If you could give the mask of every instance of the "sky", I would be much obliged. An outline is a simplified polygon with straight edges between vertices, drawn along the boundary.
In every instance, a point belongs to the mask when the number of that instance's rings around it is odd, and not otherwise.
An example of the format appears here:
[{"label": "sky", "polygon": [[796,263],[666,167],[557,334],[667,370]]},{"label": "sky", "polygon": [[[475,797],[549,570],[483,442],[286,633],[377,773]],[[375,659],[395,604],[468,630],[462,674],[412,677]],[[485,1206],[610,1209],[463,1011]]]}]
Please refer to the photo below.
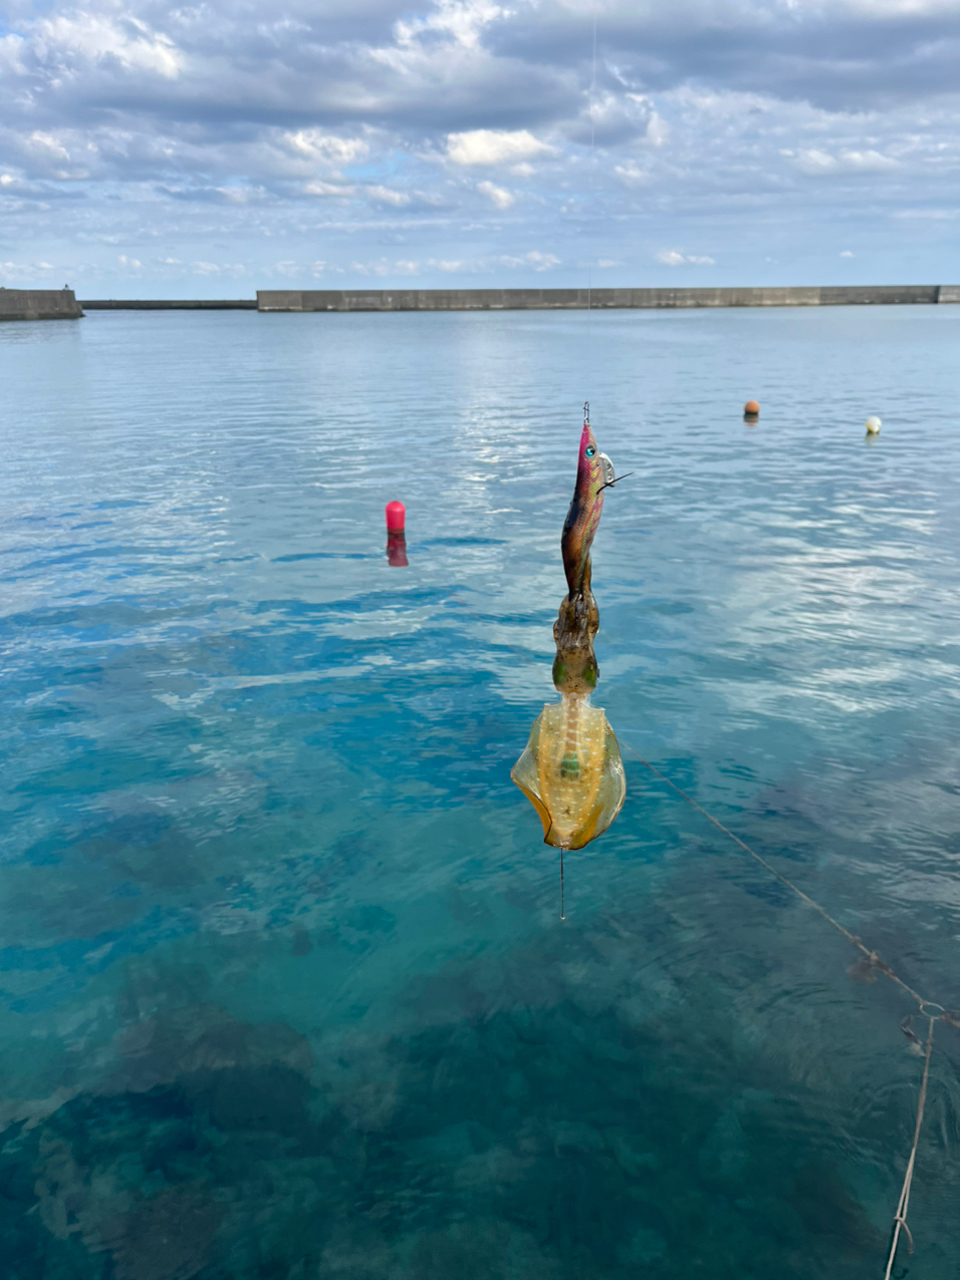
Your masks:
[{"label": "sky", "polygon": [[329,288],[960,283],[960,0],[414,0],[199,0],[176,7],[153,0],[3,0],[0,22],[0,285],[74,288],[79,297],[252,297],[257,288]]}]

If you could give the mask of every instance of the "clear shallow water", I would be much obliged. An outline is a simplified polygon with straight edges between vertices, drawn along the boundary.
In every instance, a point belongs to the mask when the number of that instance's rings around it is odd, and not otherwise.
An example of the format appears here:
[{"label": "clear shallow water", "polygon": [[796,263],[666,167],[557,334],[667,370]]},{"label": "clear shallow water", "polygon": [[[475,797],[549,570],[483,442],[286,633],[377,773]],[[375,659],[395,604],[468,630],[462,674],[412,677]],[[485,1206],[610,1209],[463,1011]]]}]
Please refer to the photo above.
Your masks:
[{"label": "clear shallow water", "polygon": [[[627,748],[647,756],[860,934],[917,987],[956,1008],[960,901],[959,306],[771,312],[330,316],[95,314],[78,323],[2,327],[0,594],[4,686],[0,986],[2,1251],[9,1280],[430,1280],[434,1277],[856,1278],[879,1274],[910,1141],[920,1067],[898,1025],[910,1008],[888,983],[853,984],[850,948],[644,770]],[[559,922],[556,855],[508,774],[550,686],[551,626],[563,589],[558,545],[586,394],[600,445],[631,478],[609,496],[593,557],[601,619],[599,697],[626,750],[628,800],[612,831],[567,862],[567,922]],[[911,1209],[914,1278],[955,1278],[960,1033],[940,1028]],[[382,504],[396,496],[408,503],[408,568],[387,567]],[[739,418],[750,395],[764,407],[755,429]],[[877,442],[863,440],[867,413],[885,420]]]}]

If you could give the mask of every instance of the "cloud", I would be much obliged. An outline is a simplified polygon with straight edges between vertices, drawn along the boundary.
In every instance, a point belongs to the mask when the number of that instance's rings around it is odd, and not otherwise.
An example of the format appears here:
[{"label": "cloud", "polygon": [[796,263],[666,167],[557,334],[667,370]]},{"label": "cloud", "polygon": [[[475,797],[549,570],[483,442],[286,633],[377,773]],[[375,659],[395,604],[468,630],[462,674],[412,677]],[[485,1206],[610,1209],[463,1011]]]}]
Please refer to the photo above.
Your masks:
[{"label": "cloud", "polygon": [[635,187],[647,185],[653,178],[649,169],[639,165],[635,160],[628,160],[623,164],[615,165],[613,171],[623,184],[629,187]]},{"label": "cloud", "polygon": [[554,255],[535,251],[531,251],[521,257],[515,257],[508,255],[501,256],[498,260],[500,265],[513,269],[525,267],[531,267],[538,272],[548,271],[560,265],[561,260]]},{"label": "cloud", "polygon": [[118,73],[154,74],[167,79],[176,79],[183,71],[184,55],[167,34],[151,29],[143,19],[129,15],[119,18],[106,14],[74,11],[41,20],[34,29],[41,50],[59,61],[62,67],[69,66],[76,72],[84,64],[95,64]]},{"label": "cloud", "polygon": [[[957,274],[950,233],[960,207],[960,11],[955,0],[682,0],[667,5],[605,0],[425,0],[414,8],[395,0],[285,0],[272,10],[225,0],[173,7],[154,0],[13,1],[0,43],[0,190],[6,258],[25,265],[50,260],[93,292],[131,269],[116,262],[118,246],[167,287],[178,270],[185,290],[197,288],[197,263],[242,263],[249,278],[322,271],[346,286],[352,277],[408,278],[449,283],[451,276],[552,273],[566,284],[581,284],[585,262],[621,262],[625,279],[651,265],[712,267],[717,283],[822,282],[824,229],[842,222],[865,276]],[[708,243],[717,262],[670,246]],[[383,244],[406,242],[403,259],[381,258]],[[532,259],[529,243],[549,243],[555,251]],[[846,270],[834,251],[826,255],[840,276]]]},{"label": "cloud", "polygon": [[711,266],[716,265],[714,259],[708,256],[685,254],[677,250],[667,249],[661,249],[654,254],[654,259],[662,265],[673,267],[687,265],[702,265]]},{"label": "cloud", "polygon": [[787,149],[782,152],[801,172],[815,176],[842,173],[874,173],[887,171],[897,168],[897,161],[872,149],[862,151],[847,150],[834,155],[815,147],[797,152]]},{"label": "cloud", "polygon": [[366,187],[366,194],[371,198],[379,202],[401,208],[410,204],[412,198],[409,193],[394,189],[378,184],[374,184]]},{"label": "cloud", "polygon": [[[630,90],[656,96],[687,83],[808,102],[832,110],[863,110],[955,91],[960,17],[954,0],[783,0],[779,3],[755,0],[679,0],[675,3],[638,5],[629,0],[607,0],[598,8],[598,85],[602,90],[613,78]],[[594,6],[569,0],[519,0],[515,21],[498,23],[492,34],[501,55],[525,58],[533,64],[590,66]]]},{"label": "cloud", "polygon": [[936,221],[952,220],[960,217],[960,207],[949,208],[902,209],[895,211],[894,216],[898,218],[909,219],[920,219]]},{"label": "cloud", "polygon": [[212,276],[227,275],[237,278],[243,276],[246,272],[244,265],[236,263],[221,263],[201,260],[192,262],[191,267],[194,274],[201,276]]},{"label": "cloud", "polygon": [[313,196],[337,198],[343,199],[352,196],[356,189],[353,185],[319,180],[305,184],[304,189],[306,194]]},{"label": "cloud", "polygon": [[663,118],[658,115],[656,111],[652,111],[647,125],[645,137],[649,144],[656,147],[661,147],[669,140],[669,129]]},{"label": "cloud", "polygon": [[553,148],[537,139],[526,129],[512,131],[481,129],[468,132],[450,134],[447,138],[447,156],[454,164],[465,166],[490,166],[527,160],[534,156],[552,153]]},{"label": "cloud", "polygon": [[509,208],[515,201],[515,196],[507,189],[500,187],[489,181],[483,181],[477,184],[477,190],[486,197],[499,209],[503,210]]},{"label": "cloud", "polygon": [[368,141],[361,138],[346,138],[315,128],[308,128],[282,134],[282,141],[295,153],[317,163],[329,166],[340,167],[354,163],[368,155],[370,149]]},{"label": "cloud", "polygon": [[839,256],[844,259],[851,259],[855,256],[851,251],[845,250],[840,252]]}]

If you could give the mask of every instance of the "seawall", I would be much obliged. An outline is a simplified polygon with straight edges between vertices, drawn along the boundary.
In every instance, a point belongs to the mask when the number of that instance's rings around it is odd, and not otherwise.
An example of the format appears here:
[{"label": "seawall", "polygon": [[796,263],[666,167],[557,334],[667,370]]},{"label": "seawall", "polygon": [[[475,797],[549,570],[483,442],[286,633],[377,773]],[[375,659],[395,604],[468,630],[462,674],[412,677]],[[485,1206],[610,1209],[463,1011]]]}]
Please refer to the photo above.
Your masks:
[{"label": "seawall", "polygon": [[889,286],[824,286],[732,288],[612,288],[574,289],[376,290],[352,291],[330,290],[259,290],[256,296],[260,312],[546,309],[663,308],[852,305],[875,304],[935,304],[939,302],[960,302],[960,286],[919,285]]},{"label": "seawall", "polygon": [[84,300],[80,303],[85,310],[257,310],[259,303],[254,299],[200,300],[127,300],[101,299],[99,300]]},{"label": "seawall", "polygon": [[82,306],[77,301],[73,290],[23,290],[0,287],[0,320],[34,320],[75,319],[83,316]]},{"label": "seawall", "polygon": [[77,301],[73,290],[19,290],[0,287],[0,320],[75,319],[92,310],[179,310],[202,311],[235,310],[268,312],[429,311],[466,310],[629,308],[767,307],[889,304],[960,304],[960,285],[898,285],[894,286],[823,286],[716,288],[477,289],[469,290],[259,290],[256,299],[182,300],[93,299]]}]

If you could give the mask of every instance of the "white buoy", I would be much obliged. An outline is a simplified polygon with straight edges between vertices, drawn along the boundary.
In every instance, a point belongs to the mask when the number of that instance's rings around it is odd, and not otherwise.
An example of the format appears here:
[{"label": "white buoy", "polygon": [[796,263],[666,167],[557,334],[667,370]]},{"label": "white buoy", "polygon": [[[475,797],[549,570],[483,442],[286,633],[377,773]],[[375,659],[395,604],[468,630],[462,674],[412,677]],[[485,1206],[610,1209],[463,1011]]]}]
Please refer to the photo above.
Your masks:
[{"label": "white buoy", "polygon": [[870,415],[866,421],[866,430],[869,435],[878,435],[881,427],[881,420],[879,417]]}]

